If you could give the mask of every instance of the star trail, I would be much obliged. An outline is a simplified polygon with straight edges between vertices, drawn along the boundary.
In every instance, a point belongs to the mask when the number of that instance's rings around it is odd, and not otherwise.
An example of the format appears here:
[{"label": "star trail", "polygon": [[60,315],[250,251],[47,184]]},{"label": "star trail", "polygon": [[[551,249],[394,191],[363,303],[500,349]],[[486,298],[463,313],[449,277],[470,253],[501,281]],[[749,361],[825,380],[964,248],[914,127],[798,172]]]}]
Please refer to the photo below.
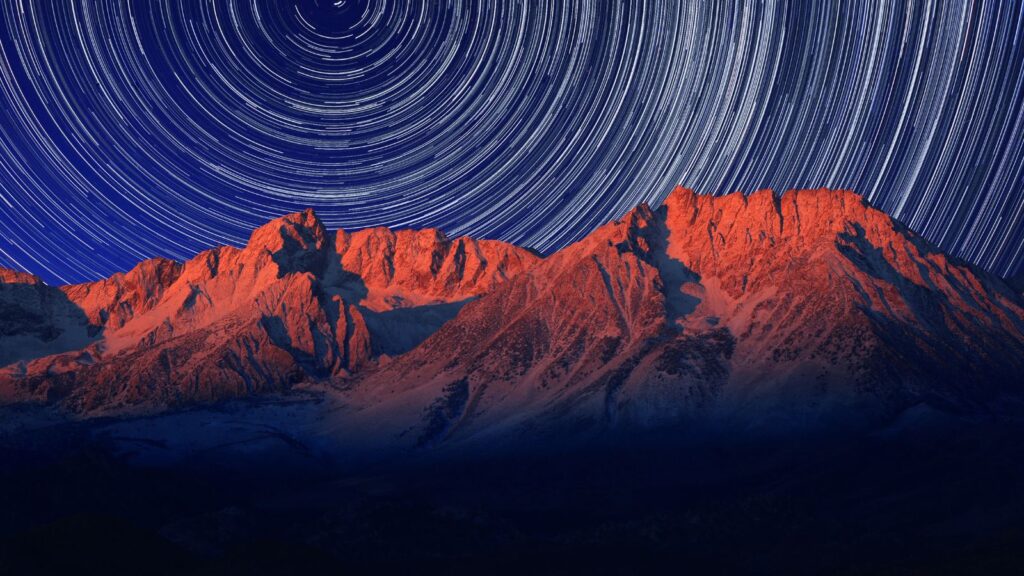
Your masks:
[{"label": "star trail", "polygon": [[451,234],[504,239],[545,252],[559,248],[644,201],[657,205],[677,183],[705,193],[826,186],[853,189],[945,249],[1000,275],[1016,273],[1024,259],[1024,9],[1019,2],[635,2],[550,0],[465,2],[222,0],[83,1],[7,0],[0,12],[0,265],[34,272],[53,284],[98,279],[153,255],[184,259],[215,244],[243,244],[253,228],[281,214],[313,206],[330,227],[439,227]]}]

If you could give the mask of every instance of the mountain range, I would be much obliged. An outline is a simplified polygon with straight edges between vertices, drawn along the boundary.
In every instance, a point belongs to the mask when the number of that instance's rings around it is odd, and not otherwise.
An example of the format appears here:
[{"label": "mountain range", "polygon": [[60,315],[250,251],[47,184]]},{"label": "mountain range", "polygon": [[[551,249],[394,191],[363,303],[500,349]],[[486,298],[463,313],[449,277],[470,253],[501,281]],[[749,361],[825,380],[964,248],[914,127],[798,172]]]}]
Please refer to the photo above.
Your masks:
[{"label": "mountain range", "polygon": [[524,432],[577,433],[683,425],[782,429],[855,425],[924,412],[998,414],[1019,407],[1024,359],[1024,298],[1008,282],[944,253],[852,192],[826,189],[706,196],[678,187],[656,210],[644,204],[547,258],[505,242],[448,237],[438,229],[328,231],[312,210],[282,217],[255,230],[246,246],[210,249],[183,263],[154,258],[102,281],[52,288],[29,274],[0,269],[0,402],[50,404],[76,416],[152,413],[236,398],[301,389],[320,391],[345,409],[341,428],[417,448]]}]

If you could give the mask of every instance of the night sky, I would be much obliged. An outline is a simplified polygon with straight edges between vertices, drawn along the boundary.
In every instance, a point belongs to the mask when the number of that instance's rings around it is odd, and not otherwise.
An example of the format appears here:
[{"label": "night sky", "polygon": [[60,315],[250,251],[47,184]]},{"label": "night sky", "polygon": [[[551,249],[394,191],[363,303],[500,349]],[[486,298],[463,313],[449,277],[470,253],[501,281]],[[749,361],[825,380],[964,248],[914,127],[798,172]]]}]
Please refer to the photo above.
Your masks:
[{"label": "night sky", "polygon": [[184,259],[215,244],[243,244],[253,228],[281,214],[313,206],[330,227],[439,227],[450,233],[505,239],[549,253],[642,202],[659,203],[677,183],[704,193],[827,186],[852,189],[947,250],[1004,276],[1024,262],[1024,11],[1019,1],[945,2],[636,2],[545,0],[460,2],[227,0],[103,1],[4,0],[0,9],[0,265],[34,272],[53,284],[98,279],[153,255]]}]

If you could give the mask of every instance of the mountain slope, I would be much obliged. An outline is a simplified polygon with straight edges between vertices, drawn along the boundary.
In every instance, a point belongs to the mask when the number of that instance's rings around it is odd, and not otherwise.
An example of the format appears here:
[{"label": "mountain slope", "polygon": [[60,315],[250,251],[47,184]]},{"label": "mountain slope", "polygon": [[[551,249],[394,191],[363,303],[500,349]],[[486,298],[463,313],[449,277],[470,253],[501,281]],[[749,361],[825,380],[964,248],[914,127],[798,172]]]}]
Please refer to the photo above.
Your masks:
[{"label": "mountain slope", "polygon": [[[63,293],[88,318],[94,331],[102,331],[101,337],[82,350],[15,364],[0,379],[0,388],[9,399],[37,399],[60,402],[77,411],[121,411],[138,405],[147,409],[283,389],[308,379],[320,380],[346,376],[383,354],[407,351],[454,314],[463,303],[530,266],[538,258],[527,251],[499,242],[446,238],[439,230],[393,231],[378,228],[354,232],[328,232],[312,211],[282,217],[254,231],[246,248],[222,247],[204,252],[182,265],[164,260],[146,261],[130,272],[101,282],[63,288]],[[420,330],[397,330],[412,323]]]},{"label": "mountain slope", "polygon": [[84,312],[66,297],[61,290],[46,285],[35,275],[0,268],[0,366],[22,359],[31,359],[85,347],[96,338],[98,328],[92,325]]},{"label": "mountain slope", "polygon": [[180,275],[182,270],[182,264],[167,259],[157,258],[141,262],[126,273],[119,273],[101,281],[60,287],[69,300],[83,310],[92,325],[108,329],[119,329],[137,315],[145,314],[159,302],[167,288],[171,286]]},{"label": "mountain slope", "polygon": [[1024,303],[998,280],[946,256],[850,191],[793,190],[779,197],[768,191],[709,198],[678,188],[656,212],[643,205],[470,304],[417,349],[363,379],[349,393],[348,403],[361,408],[353,420],[395,422],[404,440],[422,445],[483,435],[508,428],[598,430],[619,426],[656,426],[690,422],[781,427],[852,423],[893,417],[916,404],[942,410],[991,410],[1003,395],[1017,395],[1016,376],[1024,367]]},{"label": "mountain slope", "polygon": [[1016,375],[1024,368],[1024,302],[1003,281],[948,257],[853,193],[823,189],[708,197],[677,188],[656,211],[644,205],[546,259],[502,242],[446,238],[439,230],[328,232],[312,211],[285,216],[255,230],[245,248],[223,247],[204,252],[182,264],[156,258],[101,282],[52,289],[30,276],[6,272],[0,285],[0,303],[12,310],[3,326],[7,368],[0,371],[0,396],[6,401],[47,401],[87,414],[145,411],[288,389],[305,382],[339,383],[344,429],[418,446],[483,437],[507,430],[573,430],[586,433],[622,427],[701,425],[734,428],[841,426],[891,419],[910,409],[981,414],[1013,409],[1019,398]]}]

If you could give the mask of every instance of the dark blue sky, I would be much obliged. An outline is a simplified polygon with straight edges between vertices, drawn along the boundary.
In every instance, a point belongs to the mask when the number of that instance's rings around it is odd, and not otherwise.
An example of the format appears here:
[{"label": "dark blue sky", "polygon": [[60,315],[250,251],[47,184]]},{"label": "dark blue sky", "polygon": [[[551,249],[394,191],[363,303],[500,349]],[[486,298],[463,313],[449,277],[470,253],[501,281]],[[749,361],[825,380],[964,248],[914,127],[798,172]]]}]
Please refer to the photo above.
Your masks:
[{"label": "dark blue sky", "polygon": [[437,226],[451,233],[506,239],[549,252],[643,201],[658,203],[677,182],[705,193],[826,186],[852,188],[941,246],[1002,275],[1020,268],[1024,251],[1024,11],[1014,2],[945,3],[813,2],[630,3],[541,1],[519,2],[228,1],[58,2],[3,3],[0,24],[0,265],[27,270],[55,283],[96,279],[155,255],[183,259],[214,244],[242,244],[252,228],[283,213],[314,206],[331,227]]}]

